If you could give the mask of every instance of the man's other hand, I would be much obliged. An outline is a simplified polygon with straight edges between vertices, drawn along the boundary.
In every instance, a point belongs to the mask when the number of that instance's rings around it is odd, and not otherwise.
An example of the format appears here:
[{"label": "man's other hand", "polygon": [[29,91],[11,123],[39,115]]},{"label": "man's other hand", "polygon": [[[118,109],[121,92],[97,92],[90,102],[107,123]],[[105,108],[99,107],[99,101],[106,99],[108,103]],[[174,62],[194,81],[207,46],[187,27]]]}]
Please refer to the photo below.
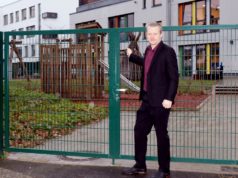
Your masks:
[{"label": "man's other hand", "polygon": [[164,99],[162,103],[163,107],[167,109],[170,109],[172,106],[172,101]]}]

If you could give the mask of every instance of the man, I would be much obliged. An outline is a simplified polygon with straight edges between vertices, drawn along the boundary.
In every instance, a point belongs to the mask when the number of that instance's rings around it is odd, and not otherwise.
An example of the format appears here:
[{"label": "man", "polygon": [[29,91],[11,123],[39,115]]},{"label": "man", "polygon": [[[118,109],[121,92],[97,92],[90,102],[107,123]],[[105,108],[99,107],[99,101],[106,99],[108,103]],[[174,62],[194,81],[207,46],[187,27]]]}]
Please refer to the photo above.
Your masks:
[{"label": "man", "polygon": [[150,45],[146,48],[144,58],[134,55],[131,49],[127,48],[127,54],[130,61],[143,67],[142,72],[140,98],[142,103],[137,113],[136,121],[134,129],[135,149],[135,165],[131,168],[123,170],[122,174],[129,175],[146,174],[147,169],[146,166],[147,137],[154,125],[155,128],[157,139],[158,160],[159,168],[154,177],[159,178],[170,178],[170,143],[167,129],[170,110],[177,92],[179,76],[178,71],[177,60],[175,51],[170,47],[162,42],[162,27],[157,23],[151,23],[146,26],[146,36]]}]

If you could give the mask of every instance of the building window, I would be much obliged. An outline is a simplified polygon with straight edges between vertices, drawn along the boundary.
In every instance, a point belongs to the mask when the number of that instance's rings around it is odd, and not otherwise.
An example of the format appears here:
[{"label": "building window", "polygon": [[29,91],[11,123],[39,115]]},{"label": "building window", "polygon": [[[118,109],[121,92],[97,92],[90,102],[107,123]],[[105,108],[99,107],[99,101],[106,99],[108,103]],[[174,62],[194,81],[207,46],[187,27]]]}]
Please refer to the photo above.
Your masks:
[{"label": "building window", "polygon": [[[19,39],[24,39],[24,35],[19,35]],[[19,28],[19,31],[24,31],[24,29],[23,28]]]},{"label": "building window", "polygon": [[[190,3],[183,3],[185,4],[180,4],[179,7],[179,25],[181,26],[188,25],[192,25],[192,4]],[[189,34],[192,32],[190,31],[181,31],[180,34]]]},{"label": "building window", "polygon": [[203,1],[197,1],[196,4],[196,25],[206,25],[206,4],[205,0],[201,0]]},{"label": "building window", "polygon": [[[26,30],[29,31],[34,31],[35,30],[35,26],[33,25],[34,26],[30,26],[26,27]],[[34,35],[27,35],[27,37],[34,37]]]},{"label": "building window", "polygon": [[16,11],[15,14],[16,22],[19,22],[19,11]]},{"label": "building window", "polygon": [[146,1],[148,0],[143,0],[143,7],[141,8],[146,9]]},{"label": "building window", "polygon": [[[121,28],[130,27],[134,27],[134,14],[126,14],[126,15],[111,17],[109,19],[109,28]],[[128,34],[126,33],[121,33],[120,36],[120,40],[123,41],[127,41],[128,39]]]},{"label": "building window", "polygon": [[183,71],[182,69],[183,75],[184,76],[192,76],[192,55],[193,57],[192,52],[192,46],[184,46],[182,49],[183,62],[182,67],[183,65]]},{"label": "building window", "polygon": [[206,68],[206,47],[203,43],[202,45],[197,45],[196,48],[196,69],[198,73],[204,73],[204,72]]},{"label": "building window", "polygon": [[28,46],[25,46],[25,57],[28,57]]},{"label": "building window", "polygon": [[156,6],[162,5],[161,4],[161,0],[153,0],[153,7]]},{"label": "building window", "polygon": [[14,21],[14,17],[13,13],[10,13],[10,23],[13,23]]},{"label": "building window", "polygon": [[[16,40],[16,35],[14,35],[16,34],[12,35],[12,39],[15,40]],[[12,32],[15,32],[17,30],[12,30]]]},{"label": "building window", "polygon": [[211,0],[210,16],[210,24],[214,25],[219,24],[220,18],[220,0]]},{"label": "building window", "polygon": [[31,45],[31,56],[35,56],[36,54],[36,53],[35,50],[36,52],[35,46],[36,45]]},{"label": "building window", "polygon": [[[198,0],[196,1],[195,1],[184,3],[179,4],[179,13],[178,22],[180,26],[187,25],[204,25],[208,24],[208,25],[213,24],[219,24],[220,16],[220,0]],[[191,33],[191,31],[182,31],[184,32],[180,32],[180,34],[186,34]],[[209,1],[211,6],[209,10],[209,8],[206,8],[207,1]],[[207,23],[207,16],[209,17],[210,15],[210,24],[209,24],[209,20]],[[197,32],[206,32],[204,31],[198,30]],[[195,32],[194,30],[193,33],[195,33]]]},{"label": "building window", "polygon": [[182,59],[182,65],[181,63],[182,69],[182,75],[185,76],[190,76],[195,75],[199,78],[202,79],[210,76],[210,78],[215,76],[212,75],[216,74],[218,68],[220,63],[219,60],[219,43],[210,43],[206,44],[192,45],[180,46],[179,48],[179,52]]},{"label": "building window", "polygon": [[29,16],[30,18],[34,18],[35,16],[35,6],[31,6],[29,9]]},{"label": "building window", "polygon": [[41,38],[46,39],[57,39],[58,38],[58,34],[46,34],[48,35],[45,34],[41,36],[43,37]]},{"label": "building window", "polygon": [[22,20],[26,20],[27,16],[26,15],[26,9],[23,9],[21,10],[22,14]]},{"label": "building window", "polygon": [[4,25],[7,25],[8,23],[8,15],[4,15]]},{"label": "building window", "polygon": [[48,18],[52,19],[56,19],[58,15],[57,13],[51,12],[46,12],[42,14],[42,18],[44,19]]},{"label": "building window", "polygon": [[216,70],[219,66],[219,48],[220,50],[219,45],[219,43],[212,43],[210,46],[211,50],[210,55],[211,53],[211,68],[212,70]]}]

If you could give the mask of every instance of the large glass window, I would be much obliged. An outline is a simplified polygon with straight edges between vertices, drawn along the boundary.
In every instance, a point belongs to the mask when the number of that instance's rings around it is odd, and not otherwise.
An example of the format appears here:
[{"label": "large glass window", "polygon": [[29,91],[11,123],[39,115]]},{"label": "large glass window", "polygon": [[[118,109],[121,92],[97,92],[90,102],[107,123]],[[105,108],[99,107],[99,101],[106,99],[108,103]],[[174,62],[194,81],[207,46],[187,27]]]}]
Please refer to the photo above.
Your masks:
[{"label": "large glass window", "polygon": [[192,25],[192,7],[191,3],[186,3],[188,4],[181,4],[179,10],[179,25]]},{"label": "large glass window", "polygon": [[196,25],[206,25],[206,4],[205,0],[201,0],[203,1],[197,1],[196,4]]},{"label": "large glass window", "polygon": [[[185,4],[180,4],[179,7],[179,25],[181,26],[188,25],[192,25],[192,4],[190,3],[183,3]],[[190,31],[181,31],[180,34],[189,34],[192,32]]]},{"label": "large glass window", "polygon": [[220,18],[220,0],[211,0],[210,16],[210,24],[219,24]]},{"label": "large glass window", "polygon": [[[220,63],[219,52],[219,43],[210,43],[208,44],[192,45],[180,46],[180,56],[182,56],[182,75],[185,76],[192,76],[192,71],[196,71],[197,76],[200,78],[208,77],[205,75],[209,74],[214,75],[212,74],[216,73]],[[211,49],[208,52],[207,49]],[[196,51],[193,50],[195,47]],[[206,65],[208,64],[209,66]]]},{"label": "large glass window", "polygon": [[211,51],[211,57],[210,55],[211,59],[211,69],[214,70],[218,68],[219,66],[219,43],[213,43],[210,45]]},{"label": "large glass window", "polygon": [[192,46],[184,46],[183,49],[183,62],[184,76],[191,76],[192,74]]},{"label": "large glass window", "polygon": [[[192,1],[184,3],[179,4],[178,9],[179,7],[179,12],[178,23],[180,26],[189,25],[206,25],[215,24],[219,24],[220,16],[220,0],[198,0],[196,1]],[[180,35],[187,34],[191,34],[191,31],[182,31],[181,30]],[[211,8],[206,8],[206,4],[208,4],[208,1],[210,1],[209,5],[210,3]],[[196,33],[199,32],[207,32],[205,31],[197,30]],[[210,24],[209,23],[209,19],[207,22],[207,20],[209,16],[210,16]],[[194,34],[196,32],[194,30],[193,32]]]},{"label": "large glass window", "polygon": [[205,73],[204,72],[206,68],[206,49],[204,44],[202,45],[197,45],[196,48],[196,70],[201,73]]},{"label": "large glass window", "polygon": [[[117,28],[130,27],[134,27],[134,14],[126,14],[126,15],[111,17],[109,19],[109,28]],[[120,36],[120,40],[122,41],[126,41],[128,40],[128,36],[127,33],[121,33]]]}]

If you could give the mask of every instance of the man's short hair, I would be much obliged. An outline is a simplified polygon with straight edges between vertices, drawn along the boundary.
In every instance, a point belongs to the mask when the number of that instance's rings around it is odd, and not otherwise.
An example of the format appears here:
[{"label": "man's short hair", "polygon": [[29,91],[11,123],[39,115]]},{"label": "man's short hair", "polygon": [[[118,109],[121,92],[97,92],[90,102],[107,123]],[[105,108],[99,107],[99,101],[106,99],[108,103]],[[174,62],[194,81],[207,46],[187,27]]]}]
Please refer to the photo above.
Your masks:
[{"label": "man's short hair", "polygon": [[162,32],[162,25],[159,23],[155,22],[151,22],[147,24],[146,27],[146,31],[147,31],[149,27],[157,27],[161,30],[159,31]]}]

